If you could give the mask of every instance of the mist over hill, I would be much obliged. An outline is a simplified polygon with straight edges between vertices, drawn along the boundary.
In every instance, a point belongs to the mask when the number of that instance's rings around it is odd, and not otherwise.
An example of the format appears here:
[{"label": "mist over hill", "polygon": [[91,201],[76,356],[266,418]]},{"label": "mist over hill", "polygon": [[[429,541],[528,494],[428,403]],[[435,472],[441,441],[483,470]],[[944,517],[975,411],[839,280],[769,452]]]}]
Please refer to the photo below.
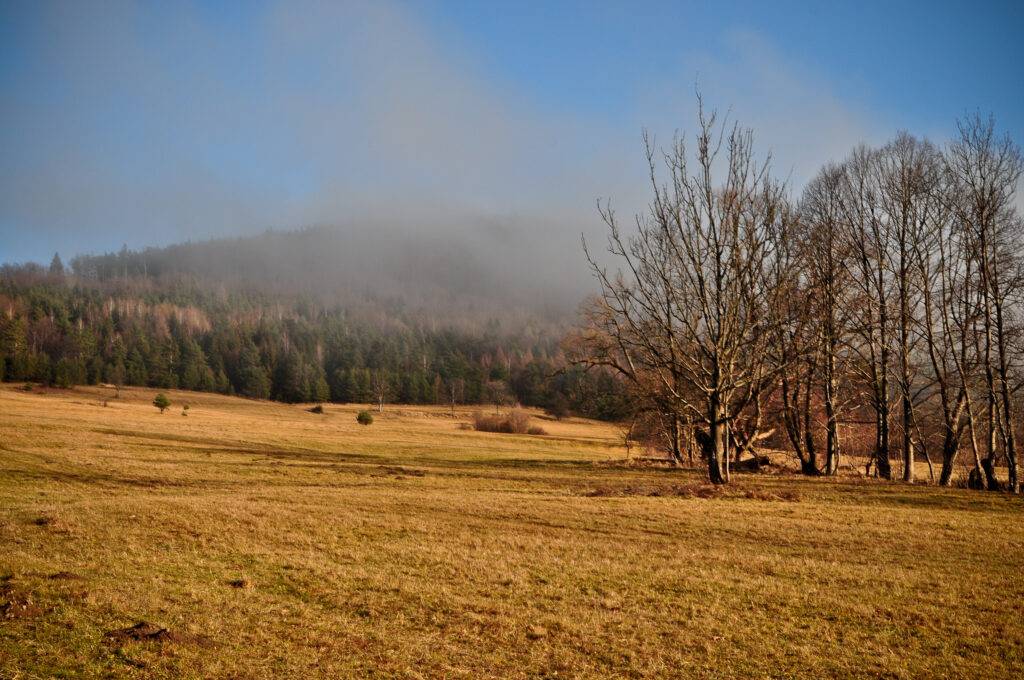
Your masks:
[{"label": "mist over hill", "polygon": [[499,227],[464,232],[431,230],[417,231],[382,225],[364,227],[317,227],[294,231],[268,231],[258,235],[186,243],[137,251],[128,250],[100,255],[78,255],[71,260],[71,269],[80,280],[93,282],[146,281],[158,286],[188,278],[211,290],[250,291],[272,296],[305,297],[325,305],[357,308],[377,304],[393,311],[398,310],[445,325],[498,318],[522,321],[527,318],[559,325],[571,320],[589,282],[578,247],[556,257],[541,242],[511,233]]}]

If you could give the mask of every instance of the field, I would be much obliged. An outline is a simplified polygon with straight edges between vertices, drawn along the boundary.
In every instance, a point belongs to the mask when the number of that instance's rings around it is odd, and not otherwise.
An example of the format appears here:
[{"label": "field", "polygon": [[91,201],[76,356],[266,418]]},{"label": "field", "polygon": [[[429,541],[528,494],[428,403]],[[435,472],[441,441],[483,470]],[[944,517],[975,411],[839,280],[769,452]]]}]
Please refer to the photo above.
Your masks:
[{"label": "field", "polygon": [[624,465],[616,428],[588,421],[535,419],[549,435],[525,436],[462,431],[470,411],[391,406],[368,428],[355,423],[357,407],[328,405],[320,416],[301,407],[174,391],[166,414],[152,407],[152,390],[91,388],[24,391],[14,384],[0,387],[0,676],[14,678],[81,677],[644,677],[999,677],[1024,677],[1024,502],[1004,495],[844,479],[810,480],[788,475],[741,475],[724,491],[707,487],[698,472]]}]

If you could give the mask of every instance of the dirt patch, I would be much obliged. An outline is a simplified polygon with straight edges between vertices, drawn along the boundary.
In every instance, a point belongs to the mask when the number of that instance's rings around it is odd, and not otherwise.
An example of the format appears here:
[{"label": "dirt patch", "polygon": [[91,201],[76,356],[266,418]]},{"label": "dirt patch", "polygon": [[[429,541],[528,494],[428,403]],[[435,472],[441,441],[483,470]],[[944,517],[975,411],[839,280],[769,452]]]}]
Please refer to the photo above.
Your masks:
[{"label": "dirt patch", "polygon": [[590,497],[627,497],[631,496],[650,497],[714,498],[721,497],[723,493],[720,487],[712,485],[654,484],[632,484],[619,486],[604,485],[585,491],[582,495]]},{"label": "dirt patch", "polygon": [[762,490],[754,490],[710,484],[629,484],[619,486],[605,485],[586,490],[581,495],[589,497],[668,497],[709,499],[726,498],[742,498],[769,501],[799,501],[799,495],[790,491],[783,491],[778,493]]},{"label": "dirt patch", "polygon": [[0,620],[32,619],[40,616],[43,612],[42,608],[34,602],[31,595],[17,590],[8,580],[0,584]]},{"label": "dirt patch", "polygon": [[422,477],[426,476],[427,472],[421,469],[409,468],[398,466],[379,466],[383,475],[393,475],[400,478],[405,476],[418,477]]},{"label": "dirt patch", "polygon": [[81,580],[82,577],[79,575],[71,572],[65,571],[59,571],[49,576],[49,579],[54,580]]},{"label": "dirt patch", "polygon": [[31,524],[38,527],[43,528],[56,533],[70,533],[70,525],[61,517],[57,515],[48,513],[39,516],[31,520]]},{"label": "dirt patch", "polygon": [[[623,469],[679,470],[672,459],[658,456],[641,456],[633,455],[626,459],[619,459],[595,461],[591,464],[595,467]],[[562,441],[569,441],[569,439],[565,439]]]},{"label": "dirt patch", "polygon": [[201,647],[210,647],[213,642],[212,638],[206,635],[174,631],[143,620],[131,626],[107,632],[104,637],[106,643],[114,647],[122,648],[125,644],[134,642],[159,645],[172,644],[188,644]]},{"label": "dirt patch", "polygon": [[800,502],[800,497],[798,493],[791,491],[770,492],[761,490],[748,490],[743,493],[744,498],[768,501]]},{"label": "dirt patch", "polygon": [[160,643],[181,641],[181,636],[167,629],[145,621],[141,621],[132,626],[107,632],[105,636],[106,640],[112,643],[122,643],[130,641],[147,642],[156,642]]},{"label": "dirt patch", "polygon": [[252,589],[252,582],[244,578],[239,578],[228,581],[228,585],[234,588],[239,589]]}]

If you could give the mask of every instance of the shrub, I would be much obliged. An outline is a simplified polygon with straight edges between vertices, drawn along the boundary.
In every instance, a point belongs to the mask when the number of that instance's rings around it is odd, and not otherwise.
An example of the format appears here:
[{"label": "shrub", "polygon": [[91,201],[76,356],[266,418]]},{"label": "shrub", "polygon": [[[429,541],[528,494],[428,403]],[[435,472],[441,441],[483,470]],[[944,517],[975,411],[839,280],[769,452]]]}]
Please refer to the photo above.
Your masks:
[{"label": "shrub", "polygon": [[478,431],[503,433],[518,434],[544,434],[543,429],[535,427],[531,428],[528,414],[518,410],[514,410],[505,415],[486,415],[481,412],[473,413],[473,428]]},{"label": "shrub", "polygon": [[319,414],[323,414],[324,410],[322,404],[318,404],[309,409],[309,413]]},{"label": "shrub", "polygon": [[356,419],[359,424],[368,426],[372,424],[374,419],[371,413],[366,410],[361,410],[357,415]]},{"label": "shrub", "polygon": [[569,415],[569,402],[562,393],[558,392],[552,398],[545,409],[546,414],[557,420],[561,420]]},{"label": "shrub", "polygon": [[153,401],[153,405],[159,409],[162,414],[171,404],[171,403],[166,395],[162,393],[158,393]]},{"label": "shrub", "polygon": [[530,426],[527,430],[527,434],[532,435],[545,435],[548,433],[542,427],[538,426]]}]

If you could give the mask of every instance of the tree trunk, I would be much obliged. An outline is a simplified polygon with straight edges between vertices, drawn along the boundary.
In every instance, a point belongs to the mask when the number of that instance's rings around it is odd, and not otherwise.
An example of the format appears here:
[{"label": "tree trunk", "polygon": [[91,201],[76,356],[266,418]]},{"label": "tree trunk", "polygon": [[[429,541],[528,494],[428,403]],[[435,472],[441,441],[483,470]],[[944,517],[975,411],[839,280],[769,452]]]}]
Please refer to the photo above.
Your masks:
[{"label": "tree trunk", "polygon": [[970,437],[971,449],[973,455],[974,467],[971,472],[969,478],[969,485],[973,488],[988,489],[987,480],[984,474],[982,461],[977,440],[977,432],[975,422],[973,406],[969,389],[965,393],[965,400],[967,420],[967,424]]},{"label": "tree trunk", "polygon": [[[889,458],[889,415],[888,400],[887,396],[882,396],[880,406],[878,411],[876,424],[877,430],[875,460],[877,473],[881,477],[888,480],[892,478],[892,473]],[[885,381],[883,378],[883,386]]]},{"label": "tree trunk", "polygon": [[902,446],[903,452],[903,475],[902,477],[904,482],[913,483],[915,479],[914,471],[915,455],[912,433],[912,406],[908,396],[905,393],[901,400],[902,408],[903,438]]},{"label": "tree trunk", "polygon": [[947,425],[945,429],[942,450],[942,464],[939,482],[940,486],[950,486],[952,476],[959,447],[959,437]]},{"label": "tree trunk", "polygon": [[996,411],[994,386],[991,386],[987,406],[987,422],[988,428],[986,436],[986,456],[982,461],[982,467],[986,481],[986,488],[990,490],[997,490],[1001,487],[995,472],[995,465],[997,453],[996,433]]},{"label": "tree trunk", "polygon": [[995,306],[996,316],[996,323],[998,367],[1002,413],[1004,452],[1007,458],[1008,474],[1008,490],[1012,493],[1016,494],[1020,492],[1020,485],[1018,477],[1018,466],[1011,391],[1009,385],[1009,371],[1006,344],[1006,333],[1002,301],[998,299]]},{"label": "tree trunk", "polygon": [[669,438],[670,450],[673,460],[673,464],[677,467],[682,467],[682,453],[680,443],[680,426],[678,414],[672,412],[670,416],[669,433]]},{"label": "tree trunk", "polygon": [[710,429],[706,450],[709,478],[713,484],[724,484],[726,480],[723,475],[722,462],[726,454],[725,445],[726,434],[725,430],[726,426],[723,415],[723,411],[717,395],[713,395],[711,400]]},{"label": "tree trunk", "polygon": [[826,452],[825,475],[837,475],[839,467],[839,447],[838,424],[836,409],[836,396],[837,388],[835,362],[835,349],[830,348],[826,361],[826,370],[824,396],[824,405],[826,416]]}]

